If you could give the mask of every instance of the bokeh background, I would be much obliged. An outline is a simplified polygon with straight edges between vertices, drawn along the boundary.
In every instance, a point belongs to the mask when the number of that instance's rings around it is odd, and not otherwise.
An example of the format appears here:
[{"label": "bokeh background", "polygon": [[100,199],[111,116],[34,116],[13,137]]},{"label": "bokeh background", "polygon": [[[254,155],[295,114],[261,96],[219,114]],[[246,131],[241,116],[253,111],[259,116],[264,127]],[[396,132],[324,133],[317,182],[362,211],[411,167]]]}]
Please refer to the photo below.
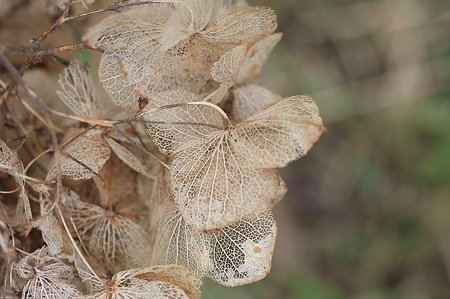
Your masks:
[{"label": "bokeh background", "polygon": [[[286,197],[274,210],[278,225],[278,235],[271,273],[263,281],[244,287],[226,288],[206,280],[202,290],[205,299],[278,299],[450,299],[450,0],[250,0],[251,4],[272,6],[278,13],[279,31],[284,32],[284,38],[272,55],[265,69],[261,81],[283,96],[308,93],[315,97],[328,130],[308,155],[281,171],[290,188]],[[0,41],[4,44],[27,45],[30,37],[40,35],[52,21],[38,10],[39,0],[20,0],[24,5],[8,18],[0,18]],[[60,67],[47,60],[26,72],[25,79],[29,85],[45,93],[40,96],[49,99],[55,96],[55,86]],[[82,34],[75,25],[67,25],[44,44],[44,48],[71,43]],[[23,62],[23,55],[12,55],[13,62],[19,65]],[[90,20],[82,20],[78,25],[88,27]],[[100,6],[110,0],[96,0]],[[87,60],[91,56],[77,52]]]},{"label": "bokeh background", "polygon": [[290,165],[282,173],[290,188],[286,198],[274,209],[279,229],[272,270],[266,279],[253,285],[229,289],[206,281],[203,293],[205,298],[220,298],[379,299],[450,299],[450,0],[254,0],[251,4],[272,6],[278,13],[279,30],[285,34],[265,69],[262,81],[283,96],[308,93],[315,97],[328,130],[307,156]]}]

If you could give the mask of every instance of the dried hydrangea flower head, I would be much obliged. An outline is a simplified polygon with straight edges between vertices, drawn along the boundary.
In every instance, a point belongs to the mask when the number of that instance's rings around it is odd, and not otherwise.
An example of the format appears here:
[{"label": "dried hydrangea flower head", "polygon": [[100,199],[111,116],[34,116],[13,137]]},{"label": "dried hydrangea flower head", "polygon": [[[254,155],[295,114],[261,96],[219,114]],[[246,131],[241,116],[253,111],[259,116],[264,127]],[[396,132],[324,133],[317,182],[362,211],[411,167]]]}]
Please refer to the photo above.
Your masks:
[{"label": "dried hydrangea flower head", "polygon": [[[14,268],[22,298],[199,298],[202,279],[208,277],[225,286],[237,286],[261,280],[270,271],[278,228],[271,210],[285,195],[288,188],[276,170],[307,154],[324,130],[318,108],[310,96],[282,97],[256,82],[267,59],[282,37],[282,33],[275,33],[277,24],[275,12],[271,8],[250,6],[243,0],[132,0],[117,2],[106,8],[85,13],[81,17],[94,17],[105,11],[120,11],[96,22],[86,33],[80,46],[98,50],[101,54],[99,65],[88,66],[74,58],[60,74],[56,94],[67,108],[65,112],[46,110],[72,121],[55,124],[49,116],[41,117],[37,120],[47,125],[52,139],[46,150],[25,159],[0,139],[0,168],[17,184],[14,222],[0,220],[22,237],[36,227],[41,231],[40,244],[31,249],[17,244],[9,246],[25,255]],[[64,11],[58,22],[80,18],[69,14],[72,3],[88,4],[94,1],[64,1],[55,1]],[[99,99],[100,87],[109,95],[111,103],[102,105]],[[100,84],[96,84],[89,69],[98,69]],[[37,161],[48,157],[48,163],[37,170]],[[114,104],[120,113],[111,116]],[[72,276],[81,278],[82,282],[70,280]],[[29,198],[39,202],[36,206]]]}]

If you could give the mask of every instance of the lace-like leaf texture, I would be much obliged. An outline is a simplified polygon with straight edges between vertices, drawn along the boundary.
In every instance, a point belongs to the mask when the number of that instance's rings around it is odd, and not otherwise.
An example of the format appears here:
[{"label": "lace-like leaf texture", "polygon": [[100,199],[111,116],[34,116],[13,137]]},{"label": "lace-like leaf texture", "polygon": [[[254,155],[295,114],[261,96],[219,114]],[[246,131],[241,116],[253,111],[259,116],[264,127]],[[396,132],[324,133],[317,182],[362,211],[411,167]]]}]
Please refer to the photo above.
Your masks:
[{"label": "lace-like leaf texture", "polygon": [[229,89],[234,86],[236,90],[239,90],[240,86],[246,82],[250,81],[259,76],[263,66],[267,60],[271,52],[280,40],[282,36],[281,32],[269,36],[257,42],[253,45],[246,44],[233,48],[220,57],[220,58],[214,65],[211,70],[211,75],[213,79],[221,84],[219,88],[207,97],[206,100],[215,103],[219,103],[224,99],[227,94]]},{"label": "lace-like leaf texture", "polygon": [[81,236],[87,241],[90,252],[103,260],[108,268],[116,271],[134,267],[150,262],[150,245],[147,239],[145,230],[139,225],[124,215],[119,214],[112,208],[105,208],[81,201],[76,193],[67,189],[65,205],[73,220]]},{"label": "lace-like leaf texture", "polygon": [[[111,153],[111,150],[104,140],[101,131],[96,129],[85,132],[83,129],[71,128],[67,132],[62,142],[62,151],[67,154],[61,157],[60,163],[61,167],[61,175],[68,176],[75,180],[86,180],[91,178],[96,175],[109,158]],[[55,162],[54,161],[49,174],[50,177],[55,176],[56,172]]]},{"label": "lace-like leaf texture", "polygon": [[270,212],[264,212],[254,217],[244,219],[221,229],[206,233],[201,232],[184,221],[177,207],[169,207],[167,213],[161,218],[160,227],[153,257],[153,263],[166,264],[176,264],[184,266],[199,279],[208,276],[212,278],[222,285],[235,286],[252,283],[265,277],[270,270],[276,235],[276,226],[274,218]]},{"label": "lace-like leaf texture", "polygon": [[92,78],[90,78],[86,65],[82,62],[76,59],[71,61],[69,66],[65,68],[58,81],[58,83],[62,90],[56,92],[63,102],[75,115],[88,118],[102,117],[103,113],[96,100],[95,89],[92,82]]},{"label": "lace-like leaf texture", "polygon": [[[224,112],[214,105],[205,103],[185,103],[178,107],[155,109],[150,107],[145,116],[149,133],[163,153],[174,156],[171,166],[171,188],[178,206],[186,221],[201,230],[208,230],[221,228],[250,215],[269,209],[282,198],[286,189],[283,182],[271,169],[281,167],[305,154],[322,133],[323,125],[316,106],[311,98],[306,96],[298,96],[281,100],[269,106],[243,122],[233,125],[224,118]],[[166,105],[172,104],[169,98],[163,95],[153,101],[156,107],[160,101]],[[173,104],[181,102],[180,97],[175,97],[172,93],[171,97]]]},{"label": "lace-like leaf texture", "polygon": [[[151,6],[128,10],[123,13],[111,16],[105,19],[87,33],[83,38],[92,46],[106,48],[106,52],[102,57],[99,69],[99,74],[102,84],[113,99],[114,103],[128,111],[136,111],[138,106],[138,97],[143,94],[152,94],[175,88],[184,89],[195,92],[200,92],[210,77],[210,66],[215,60],[211,62],[201,62],[215,56],[220,57],[224,50],[230,48],[226,44],[233,45],[256,41],[273,32],[276,27],[275,13],[270,9],[263,7],[244,7],[229,11],[210,27],[208,24],[212,17],[216,18],[218,13],[217,2],[208,0],[187,0],[183,1],[162,1],[173,4],[170,6]],[[190,53],[190,39],[198,37],[207,41],[199,50]],[[193,60],[199,65],[208,65],[205,70],[192,68]],[[231,8],[235,6],[231,5],[222,7]]]},{"label": "lace-like leaf texture", "polygon": [[74,287],[72,281],[75,273],[75,269],[56,258],[49,255],[47,247],[40,248],[33,253],[20,260],[16,267],[16,271],[20,277],[27,280],[22,292],[22,299],[42,298],[55,299],[65,299],[80,298],[82,295],[80,291]]},{"label": "lace-like leaf texture", "polygon": [[0,169],[6,170],[11,172],[19,186],[19,199],[17,207],[18,221],[23,223],[22,218],[26,221],[32,220],[32,214],[27,192],[25,188],[25,181],[23,177],[24,173],[24,169],[23,165],[18,156],[16,152],[9,148],[4,141],[0,139]]},{"label": "lace-like leaf texture", "polygon": [[192,299],[199,298],[199,294],[197,288],[192,284],[189,275],[183,268],[175,266],[166,266],[146,268],[138,268],[122,271],[117,273],[109,280],[100,280],[94,276],[77,263],[77,269],[81,278],[89,287],[91,294],[82,297],[86,299],[145,299],[149,298],[162,299]]}]

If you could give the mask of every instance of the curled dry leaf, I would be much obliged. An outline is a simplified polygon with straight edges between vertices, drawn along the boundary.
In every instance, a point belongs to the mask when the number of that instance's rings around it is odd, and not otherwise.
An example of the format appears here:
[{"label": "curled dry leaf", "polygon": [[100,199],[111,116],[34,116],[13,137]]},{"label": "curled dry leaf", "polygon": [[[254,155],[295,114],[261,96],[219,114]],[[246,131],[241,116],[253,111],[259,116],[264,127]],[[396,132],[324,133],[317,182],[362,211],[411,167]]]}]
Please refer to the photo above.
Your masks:
[{"label": "curled dry leaf", "polygon": [[112,208],[103,208],[99,206],[81,201],[76,193],[70,190],[66,190],[66,198],[65,205],[80,234],[88,244],[90,252],[103,260],[108,268],[114,270],[121,270],[136,266],[150,263],[149,243],[146,237],[147,234],[143,228],[125,216],[118,213]]},{"label": "curled dry leaf", "polygon": [[[323,127],[317,108],[311,98],[303,96],[285,99],[269,106],[252,117],[236,125],[229,123],[223,119],[223,115],[214,107],[200,103],[196,105],[189,104],[147,113],[145,117],[146,121],[165,119],[166,123],[148,125],[148,130],[160,148],[166,152],[171,149],[174,156],[171,166],[171,187],[180,210],[187,222],[203,230],[217,229],[242,219],[252,213],[258,213],[270,208],[281,199],[285,191],[284,183],[270,168],[281,167],[305,154],[322,133]],[[159,136],[160,132],[165,132],[164,136]],[[201,121],[193,124],[193,120]]]},{"label": "curled dry leaf", "polygon": [[96,101],[95,90],[91,79],[88,72],[87,67],[84,63],[78,60],[72,60],[69,66],[65,68],[58,81],[58,83],[62,89],[62,90],[56,92],[60,98],[64,103],[75,115],[88,118],[102,117],[102,109],[98,105]]},{"label": "curled dry leaf", "polygon": [[[69,156],[62,156],[60,162],[62,175],[70,177],[75,180],[86,180],[91,178],[96,175],[109,158],[111,153],[110,149],[103,139],[101,131],[94,129],[87,132],[83,129],[71,128],[67,132],[62,142],[62,151]],[[54,160],[50,175],[52,178],[56,173],[55,162]]]},{"label": "curled dry leaf", "polygon": [[27,256],[20,260],[16,267],[16,271],[20,277],[27,281],[22,292],[22,299],[29,298],[68,299],[79,298],[82,296],[80,291],[74,287],[73,278],[74,280],[75,269],[56,258],[49,255],[47,247],[42,247],[42,248]]},{"label": "curled dry leaf", "polygon": [[17,221],[19,224],[23,224],[32,220],[32,215],[31,208],[25,186],[24,173],[24,168],[22,163],[19,157],[16,152],[9,148],[4,141],[0,139],[0,169],[6,170],[11,172],[19,186],[19,194],[17,208],[17,214],[18,218]]}]

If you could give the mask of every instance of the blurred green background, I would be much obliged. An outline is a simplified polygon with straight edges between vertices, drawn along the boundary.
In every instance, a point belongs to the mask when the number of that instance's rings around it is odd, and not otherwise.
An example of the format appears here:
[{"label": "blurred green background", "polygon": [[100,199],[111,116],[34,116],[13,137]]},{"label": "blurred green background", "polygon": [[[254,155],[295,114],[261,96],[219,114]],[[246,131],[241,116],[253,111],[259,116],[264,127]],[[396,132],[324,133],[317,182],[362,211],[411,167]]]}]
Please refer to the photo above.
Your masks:
[{"label": "blurred green background", "polygon": [[264,280],[253,285],[229,289],[207,281],[202,289],[204,298],[220,298],[381,299],[450,299],[450,1],[446,0],[254,0],[251,4],[271,6],[278,12],[279,31],[284,32],[283,42],[274,50],[261,81],[283,96],[308,93],[315,97],[328,130],[309,154],[281,171],[290,188],[286,197],[274,210],[278,225],[278,236],[271,274]]}]

